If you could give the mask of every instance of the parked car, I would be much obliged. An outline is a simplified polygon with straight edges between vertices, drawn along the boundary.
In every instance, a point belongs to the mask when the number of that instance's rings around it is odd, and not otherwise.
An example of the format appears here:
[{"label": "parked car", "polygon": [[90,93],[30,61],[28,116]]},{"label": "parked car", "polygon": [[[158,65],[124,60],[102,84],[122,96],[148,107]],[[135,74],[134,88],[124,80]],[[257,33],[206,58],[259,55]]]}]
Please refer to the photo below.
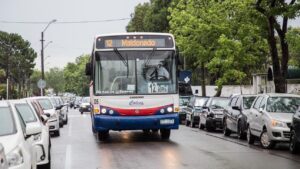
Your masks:
[{"label": "parked car", "polygon": [[8,169],[8,167],[5,154],[4,148],[0,142],[0,169]]},{"label": "parked car", "polygon": [[250,109],[248,117],[248,121],[247,140],[249,144],[253,144],[256,138],[259,138],[261,144],[263,148],[270,148],[274,147],[277,142],[290,142],[290,128],[292,120],[293,115],[297,110],[300,103],[300,96],[296,95],[288,94],[263,94],[257,96]]},{"label": "parked car", "polygon": [[59,119],[59,126],[61,129],[64,125],[63,118],[63,114],[62,114],[60,109],[62,108],[60,104],[59,105],[59,100],[54,97],[49,97],[51,101],[51,103],[58,115]]},{"label": "parked car", "polygon": [[17,100],[18,101],[0,101],[0,141],[5,149],[6,153],[6,157],[9,168],[18,169],[36,169],[36,150],[34,140],[35,135],[39,135],[41,132],[41,127],[34,124],[26,124],[17,110],[14,104],[26,104],[26,102]]},{"label": "parked car", "polygon": [[33,97],[29,99],[36,99],[43,109],[43,110],[45,114],[49,118],[48,121],[49,127],[49,131],[54,133],[55,136],[60,136],[59,118],[59,115],[55,108],[51,102],[51,101],[49,97]]},{"label": "parked car", "polygon": [[218,128],[218,129],[222,129],[223,127],[223,121],[224,113],[223,115],[224,108],[228,105],[229,99],[230,98],[222,97],[210,97],[203,107],[201,114],[200,112],[200,117],[199,128],[202,129],[206,128],[208,132],[209,131],[212,131]]},{"label": "parked car", "polygon": [[49,131],[48,118],[44,113],[41,107],[37,101],[33,99],[24,99],[29,105],[31,109],[31,112],[28,108],[26,114],[22,113],[20,113],[23,118],[27,122],[26,120],[30,117],[30,113],[34,115],[36,120],[32,121],[29,121],[29,123],[36,123],[36,125],[40,125],[42,129],[42,130],[41,134],[34,137],[35,139],[36,148],[39,150],[37,154],[37,165],[44,169],[50,169],[51,167],[51,160],[50,147],[51,143]]},{"label": "parked car", "polygon": [[291,135],[290,144],[289,148],[291,153],[295,154],[300,152],[300,106],[297,111],[293,116],[292,124],[291,125]]},{"label": "parked car", "polygon": [[62,118],[62,121],[64,125],[68,123],[68,108],[67,104],[64,103],[61,97],[55,97],[56,100],[58,105],[57,109],[58,109],[60,114]]},{"label": "parked car", "polygon": [[184,124],[183,123],[186,119],[186,112],[184,110],[187,106],[189,102],[189,101],[192,96],[179,96],[179,120],[180,124]]},{"label": "parked car", "polygon": [[90,97],[84,97],[82,100],[82,101],[79,108],[80,113],[83,114],[83,112],[90,112],[91,110]]},{"label": "parked car", "polygon": [[204,105],[209,98],[210,97],[207,97],[193,96],[190,100],[186,108],[185,107],[186,117],[186,126],[189,126],[194,127],[199,124],[200,114]]},{"label": "parked car", "polygon": [[230,136],[231,133],[237,133],[239,139],[246,139],[247,131],[247,117],[252,104],[256,97],[256,95],[243,95],[239,94],[232,97],[231,98],[228,105],[225,109],[224,111],[223,126],[223,132],[225,136]]},{"label": "parked car", "polygon": [[74,103],[74,109],[79,108],[83,98],[81,97],[76,97]]}]

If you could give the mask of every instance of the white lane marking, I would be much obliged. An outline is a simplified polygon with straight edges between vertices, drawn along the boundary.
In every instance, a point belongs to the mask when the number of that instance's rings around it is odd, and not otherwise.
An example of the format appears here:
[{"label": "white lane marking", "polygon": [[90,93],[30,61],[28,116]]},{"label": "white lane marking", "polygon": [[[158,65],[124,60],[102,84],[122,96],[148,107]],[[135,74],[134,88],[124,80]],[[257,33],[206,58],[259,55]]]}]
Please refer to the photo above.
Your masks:
[{"label": "white lane marking", "polygon": [[65,165],[65,169],[71,169],[72,166],[70,165],[72,165],[71,160],[72,151],[72,147],[69,143],[66,148],[66,156]]},{"label": "white lane marking", "polygon": [[72,136],[72,120],[69,120],[68,134],[69,137]]}]

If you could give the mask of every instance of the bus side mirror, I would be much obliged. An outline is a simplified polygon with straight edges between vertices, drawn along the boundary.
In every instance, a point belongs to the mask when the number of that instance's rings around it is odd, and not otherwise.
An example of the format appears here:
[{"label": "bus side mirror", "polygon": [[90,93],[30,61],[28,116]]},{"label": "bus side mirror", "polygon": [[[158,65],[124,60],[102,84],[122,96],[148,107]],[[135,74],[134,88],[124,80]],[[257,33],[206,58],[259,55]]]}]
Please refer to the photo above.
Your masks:
[{"label": "bus side mirror", "polygon": [[92,67],[91,63],[86,63],[86,65],[85,72],[87,76],[91,76],[92,72]]}]

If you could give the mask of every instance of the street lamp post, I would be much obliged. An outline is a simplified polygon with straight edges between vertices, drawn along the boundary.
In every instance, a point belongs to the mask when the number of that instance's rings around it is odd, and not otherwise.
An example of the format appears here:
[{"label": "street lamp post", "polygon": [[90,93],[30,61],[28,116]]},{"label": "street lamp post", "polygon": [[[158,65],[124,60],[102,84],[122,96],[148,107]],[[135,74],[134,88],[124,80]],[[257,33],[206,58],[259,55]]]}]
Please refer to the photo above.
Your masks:
[{"label": "street lamp post", "polygon": [[[57,21],[55,20],[57,19],[54,19],[50,21],[45,28],[41,33],[41,72],[42,76],[41,74],[42,77],[41,77],[43,81],[45,79],[44,74],[44,33],[50,25],[51,24]],[[41,89],[41,96],[43,96],[43,89]]]}]

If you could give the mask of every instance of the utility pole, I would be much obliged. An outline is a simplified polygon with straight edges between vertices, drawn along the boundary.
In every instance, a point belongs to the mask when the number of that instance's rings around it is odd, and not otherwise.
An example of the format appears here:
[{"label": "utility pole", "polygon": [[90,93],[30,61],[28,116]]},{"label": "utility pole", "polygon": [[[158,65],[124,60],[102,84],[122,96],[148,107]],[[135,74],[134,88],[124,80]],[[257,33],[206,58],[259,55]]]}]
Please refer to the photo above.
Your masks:
[{"label": "utility pole", "polygon": [[[58,20],[54,19],[50,21],[45,28],[41,33],[41,79],[43,80],[45,79],[44,70],[44,33],[50,25],[51,24],[57,21]],[[44,94],[44,89],[41,89],[41,96],[45,95]]]}]

